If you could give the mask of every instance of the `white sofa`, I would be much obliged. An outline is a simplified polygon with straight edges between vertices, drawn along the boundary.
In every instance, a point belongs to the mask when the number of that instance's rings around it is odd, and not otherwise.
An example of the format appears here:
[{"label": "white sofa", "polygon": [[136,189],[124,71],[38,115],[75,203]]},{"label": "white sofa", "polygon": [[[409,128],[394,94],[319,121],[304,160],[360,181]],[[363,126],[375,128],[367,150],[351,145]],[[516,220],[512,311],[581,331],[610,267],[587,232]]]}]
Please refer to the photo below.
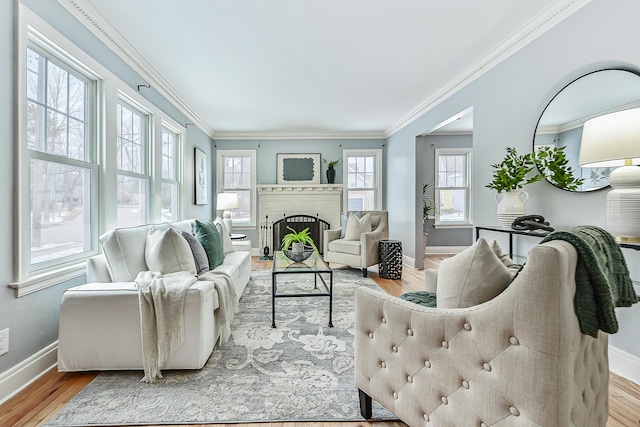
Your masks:
[{"label": "white sofa", "polygon": [[[60,312],[58,362],[58,371],[113,370],[142,370],[142,347],[138,290],[133,280],[139,271],[147,270],[144,255],[147,235],[150,225],[118,230],[118,243],[123,249],[127,265],[118,269],[127,268],[132,281],[112,281],[112,275],[117,276],[103,254],[90,258],[87,263],[87,284],[67,289],[63,294]],[[170,355],[163,369],[200,369],[209,357],[220,335],[220,329],[214,320],[214,312],[219,306],[219,299],[212,282],[198,281],[187,290],[184,312],[185,343]],[[237,250],[226,253],[223,263],[213,270],[225,272],[231,277],[238,301],[249,280],[251,272],[251,257],[245,241]],[[193,219],[170,224],[177,231],[191,231]]]}]

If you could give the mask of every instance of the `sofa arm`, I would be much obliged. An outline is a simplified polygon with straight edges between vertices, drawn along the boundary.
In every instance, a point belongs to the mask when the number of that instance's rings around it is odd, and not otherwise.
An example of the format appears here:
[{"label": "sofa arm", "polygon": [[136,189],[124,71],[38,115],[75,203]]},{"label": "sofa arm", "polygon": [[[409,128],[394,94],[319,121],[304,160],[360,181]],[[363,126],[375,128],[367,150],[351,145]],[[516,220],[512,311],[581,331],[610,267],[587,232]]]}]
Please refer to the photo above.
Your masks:
[{"label": "sofa arm", "polygon": [[87,259],[86,269],[86,273],[87,283],[108,283],[112,282],[108,269],[106,258],[103,254],[99,254],[101,255],[94,256]]},{"label": "sofa arm", "polygon": [[436,293],[437,289],[438,270],[430,268],[424,270],[424,290],[431,292]]}]

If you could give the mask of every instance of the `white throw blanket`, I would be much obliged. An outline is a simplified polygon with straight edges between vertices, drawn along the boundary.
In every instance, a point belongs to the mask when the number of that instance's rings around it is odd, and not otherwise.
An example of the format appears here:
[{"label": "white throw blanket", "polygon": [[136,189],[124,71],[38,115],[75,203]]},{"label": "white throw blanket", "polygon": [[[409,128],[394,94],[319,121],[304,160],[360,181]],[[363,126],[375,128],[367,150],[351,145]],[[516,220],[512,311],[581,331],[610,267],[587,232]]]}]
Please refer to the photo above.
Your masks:
[{"label": "white throw blanket", "polygon": [[226,273],[218,271],[210,271],[199,276],[197,280],[212,281],[218,294],[219,304],[218,308],[214,313],[214,320],[220,329],[220,344],[224,344],[230,337],[230,326],[235,314],[238,312],[238,300],[232,280]]},{"label": "white throw blanket", "polygon": [[185,271],[163,274],[158,272],[142,271],[137,275],[135,282],[138,287],[140,310],[144,377],[141,381],[152,382],[162,378],[161,370],[171,353],[182,345],[185,339],[184,318],[184,307],[187,290],[197,280],[211,281],[218,294],[219,306],[214,312],[214,320],[219,327],[221,332],[220,340],[221,344],[227,341],[230,335],[230,324],[238,310],[238,304],[232,280],[226,273],[213,271],[197,277]]},{"label": "white throw blanket", "polygon": [[170,273],[163,275],[159,272],[141,271],[134,280],[138,287],[140,311],[144,377],[141,381],[150,382],[162,378],[161,369],[172,352],[183,344],[185,339],[184,322],[184,304],[187,290],[197,280],[194,275],[185,271]]}]

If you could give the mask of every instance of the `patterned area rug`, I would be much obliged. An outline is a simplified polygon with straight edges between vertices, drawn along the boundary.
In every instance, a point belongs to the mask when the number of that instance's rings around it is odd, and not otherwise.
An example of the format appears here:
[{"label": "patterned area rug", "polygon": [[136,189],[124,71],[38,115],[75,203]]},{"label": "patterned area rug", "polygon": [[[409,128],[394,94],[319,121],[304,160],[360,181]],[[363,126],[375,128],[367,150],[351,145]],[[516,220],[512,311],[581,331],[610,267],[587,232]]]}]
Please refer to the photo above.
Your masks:
[{"label": "patterned area rug", "polygon": [[[276,301],[276,329],[271,329],[271,272],[267,270],[254,271],[240,302],[240,311],[233,321],[231,339],[221,347],[217,345],[203,369],[195,371],[176,370],[163,372],[164,378],[153,384],[141,383],[142,371],[103,372],[48,421],[46,426],[231,423],[276,421],[361,421],[357,390],[354,385],[353,331],[355,318],[354,291],[359,286],[378,287],[371,279],[361,277],[360,270],[338,270],[334,272],[333,328],[328,327],[328,297],[298,298],[284,298]],[[280,275],[278,279],[279,293],[295,291],[309,292],[313,287],[312,275]],[[374,401],[373,416],[379,420],[394,420],[393,415]]]}]

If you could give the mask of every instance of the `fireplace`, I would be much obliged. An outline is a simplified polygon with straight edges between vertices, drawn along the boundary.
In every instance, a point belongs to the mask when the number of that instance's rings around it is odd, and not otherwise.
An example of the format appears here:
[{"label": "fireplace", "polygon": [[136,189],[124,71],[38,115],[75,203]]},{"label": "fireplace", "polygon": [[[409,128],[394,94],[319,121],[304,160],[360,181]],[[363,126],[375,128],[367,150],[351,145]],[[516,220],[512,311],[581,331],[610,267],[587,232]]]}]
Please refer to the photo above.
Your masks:
[{"label": "fireplace", "polygon": [[281,244],[283,236],[290,232],[289,227],[298,232],[303,230],[309,228],[310,235],[320,254],[323,254],[324,238],[324,231],[329,229],[330,224],[317,216],[303,215],[294,215],[279,219],[272,224],[272,245],[271,252],[281,250]]}]

